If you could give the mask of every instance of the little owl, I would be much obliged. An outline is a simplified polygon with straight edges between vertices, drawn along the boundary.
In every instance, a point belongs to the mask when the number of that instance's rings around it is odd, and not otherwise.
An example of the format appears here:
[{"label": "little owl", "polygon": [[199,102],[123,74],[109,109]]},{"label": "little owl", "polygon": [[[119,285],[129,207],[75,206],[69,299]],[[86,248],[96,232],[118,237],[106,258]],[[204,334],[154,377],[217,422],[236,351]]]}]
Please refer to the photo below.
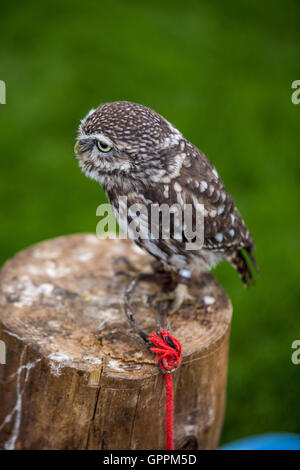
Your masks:
[{"label": "little owl", "polygon": [[[149,217],[139,218],[143,223],[139,236],[133,236],[129,229],[128,236],[160,262],[161,270],[174,272],[177,283],[172,295],[174,301],[172,310],[177,310],[182,303],[190,299],[188,291],[188,281],[192,276],[209,270],[221,260],[228,260],[237,271],[246,287],[253,279],[248,259],[256,266],[253,254],[254,242],[235,205],[233,198],[226,190],[222,181],[215,168],[201,151],[191,143],[167,120],[149,108],[142,105],[124,101],[101,104],[96,110],[91,110],[81,122],[75,146],[75,154],[84,173],[102,185],[116,214],[120,214],[119,197],[127,197],[127,207],[137,204],[143,205],[148,212]],[[202,207],[204,217],[202,249],[187,249],[183,223],[180,229],[183,235],[180,241],[171,229],[169,237],[162,236],[163,229],[159,231],[159,237],[152,238],[150,228],[151,215],[150,206],[166,204],[171,207],[175,204],[180,207],[190,204],[193,208]],[[127,223],[132,222],[133,217],[129,210],[126,216]]]}]

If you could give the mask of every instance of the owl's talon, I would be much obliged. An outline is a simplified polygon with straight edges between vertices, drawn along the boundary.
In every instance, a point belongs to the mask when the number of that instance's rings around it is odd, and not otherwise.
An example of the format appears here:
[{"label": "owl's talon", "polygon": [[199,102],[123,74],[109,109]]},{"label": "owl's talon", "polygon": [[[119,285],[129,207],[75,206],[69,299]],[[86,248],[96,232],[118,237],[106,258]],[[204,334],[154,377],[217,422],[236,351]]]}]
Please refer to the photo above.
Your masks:
[{"label": "owl's talon", "polygon": [[193,305],[196,307],[200,307],[199,303],[193,296],[189,294],[187,285],[182,283],[178,283],[175,289],[171,292],[163,294],[157,294],[151,297],[150,300],[151,303],[158,303],[168,301],[172,301],[172,306],[168,311],[168,315],[172,315],[180,309],[183,304],[189,305]]},{"label": "owl's talon", "polygon": [[167,311],[167,315],[169,315],[171,316],[178,311],[181,306],[186,305],[191,305],[195,307],[195,309],[200,309],[202,306],[201,302],[200,304],[196,299],[185,299],[182,303],[178,308],[172,308]]},{"label": "owl's talon", "polygon": [[172,298],[174,298],[171,310],[167,314],[171,315],[178,311],[183,304],[191,304],[195,302],[195,300],[193,296],[189,294],[188,287],[187,285],[179,282],[173,293],[174,297]]}]

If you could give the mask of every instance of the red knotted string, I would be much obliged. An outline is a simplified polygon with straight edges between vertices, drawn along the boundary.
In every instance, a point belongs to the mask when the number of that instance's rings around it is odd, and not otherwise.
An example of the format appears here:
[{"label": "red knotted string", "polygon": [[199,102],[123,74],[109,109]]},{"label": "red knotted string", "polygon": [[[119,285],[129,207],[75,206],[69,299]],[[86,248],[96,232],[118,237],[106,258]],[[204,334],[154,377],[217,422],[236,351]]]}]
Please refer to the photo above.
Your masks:
[{"label": "red knotted string", "polygon": [[180,365],[182,348],[180,342],[166,330],[162,329],[159,334],[159,336],[154,332],[150,335],[149,340],[155,345],[149,349],[157,355],[157,361],[165,377],[166,397],[166,450],[174,450],[173,433],[173,420],[174,412],[173,393],[172,372]]}]

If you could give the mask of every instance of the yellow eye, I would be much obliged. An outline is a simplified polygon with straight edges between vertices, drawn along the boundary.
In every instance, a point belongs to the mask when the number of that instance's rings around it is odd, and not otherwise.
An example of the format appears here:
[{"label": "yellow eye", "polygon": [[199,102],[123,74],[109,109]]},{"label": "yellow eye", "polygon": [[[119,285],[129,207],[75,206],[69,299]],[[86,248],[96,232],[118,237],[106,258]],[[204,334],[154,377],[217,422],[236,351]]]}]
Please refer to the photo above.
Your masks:
[{"label": "yellow eye", "polygon": [[112,147],[105,143],[100,141],[97,141],[97,145],[99,150],[102,152],[109,152],[112,148]]}]

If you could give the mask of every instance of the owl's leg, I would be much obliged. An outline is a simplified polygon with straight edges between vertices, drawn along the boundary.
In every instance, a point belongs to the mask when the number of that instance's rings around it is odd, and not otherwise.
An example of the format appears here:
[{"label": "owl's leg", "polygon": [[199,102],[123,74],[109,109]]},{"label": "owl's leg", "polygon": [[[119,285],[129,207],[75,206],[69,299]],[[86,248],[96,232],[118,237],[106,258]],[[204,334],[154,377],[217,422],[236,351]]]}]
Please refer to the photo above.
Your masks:
[{"label": "owl's leg", "polygon": [[177,278],[177,284],[171,295],[172,304],[171,309],[168,310],[168,314],[171,315],[178,311],[183,304],[190,304],[195,305],[197,304],[196,300],[189,292],[189,285],[192,273],[188,268],[184,268],[179,271]]},{"label": "owl's leg", "polygon": [[198,305],[195,298],[191,295],[189,293],[189,289],[187,285],[180,282],[179,282],[176,287],[174,291],[171,293],[171,297],[172,303],[171,309],[168,310],[168,314],[171,315],[178,311],[183,304],[192,305]]},{"label": "owl's leg", "polygon": [[170,292],[163,294],[159,294],[154,298],[154,302],[172,301],[172,305],[167,314],[171,315],[178,311],[183,304],[193,305],[199,308],[200,304],[189,292],[189,284],[191,276],[191,271],[186,268],[180,270],[176,277],[176,287]]}]

